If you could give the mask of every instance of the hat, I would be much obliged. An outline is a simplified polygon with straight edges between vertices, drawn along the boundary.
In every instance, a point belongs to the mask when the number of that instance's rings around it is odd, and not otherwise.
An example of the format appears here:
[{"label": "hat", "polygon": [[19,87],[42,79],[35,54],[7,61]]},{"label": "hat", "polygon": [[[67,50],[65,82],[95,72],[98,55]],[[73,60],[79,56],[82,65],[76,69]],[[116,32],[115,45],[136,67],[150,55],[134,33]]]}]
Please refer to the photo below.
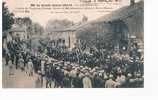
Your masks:
[{"label": "hat", "polygon": [[104,73],[104,70],[100,70],[100,73]]},{"label": "hat", "polygon": [[137,73],[136,76],[139,77],[142,75],[139,73]]},{"label": "hat", "polygon": [[50,64],[52,62],[48,61],[47,60],[46,64]]},{"label": "hat", "polygon": [[80,66],[80,68],[83,68],[83,66]]},{"label": "hat", "polygon": [[32,61],[30,58],[29,61]]},{"label": "hat", "polygon": [[92,71],[96,71],[95,67],[94,69],[93,67]]},{"label": "hat", "polygon": [[85,75],[82,73],[80,73],[79,76],[81,78]]},{"label": "hat", "polygon": [[55,69],[60,69],[60,67],[58,67]]},{"label": "hat", "polygon": [[41,71],[39,69],[37,73],[40,74],[41,74]]},{"label": "hat", "polygon": [[97,72],[94,72],[93,75],[97,75]]},{"label": "hat", "polygon": [[106,73],[104,73],[104,79],[107,79],[108,77]]},{"label": "hat", "polygon": [[88,68],[88,70],[91,70],[91,68]]},{"label": "hat", "polygon": [[90,73],[93,73],[95,71],[91,70],[90,69]]},{"label": "hat", "polygon": [[85,68],[86,69],[88,69],[87,65]]},{"label": "hat", "polygon": [[102,73],[99,73],[99,76],[102,76]]},{"label": "hat", "polygon": [[64,75],[66,75],[70,73],[66,70],[64,70]]},{"label": "hat", "polygon": [[82,70],[85,70],[85,68],[82,68]]},{"label": "hat", "polygon": [[110,73],[109,78],[113,78],[113,75],[111,74]]},{"label": "hat", "polygon": [[79,65],[77,68],[80,69]]},{"label": "hat", "polygon": [[76,67],[75,70],[76,71],[79,69]]},{"label": "hat", "polygon": [[95,69],[98,69],[100,67],[96,66]]}]

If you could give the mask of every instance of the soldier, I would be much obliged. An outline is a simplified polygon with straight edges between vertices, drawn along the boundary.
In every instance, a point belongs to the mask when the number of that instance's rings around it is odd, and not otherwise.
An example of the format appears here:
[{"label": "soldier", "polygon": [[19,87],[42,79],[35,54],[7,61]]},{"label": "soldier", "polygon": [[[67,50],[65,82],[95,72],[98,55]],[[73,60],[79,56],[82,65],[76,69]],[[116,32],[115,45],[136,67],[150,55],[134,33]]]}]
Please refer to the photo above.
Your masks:
[{"label": "soldier", "polygon": [[51,75],[51,71],[50,62],[47,61],[45,69],[45,73],[46,81],[46,88],[51,88],[51,77],[52,79]]},{"label": "soldier", "polygon": [[35,82],[35,87],[38,88],[42,88],[43,86],[43,80],[42,76],[41,71],[38,71],[38,76],[36,81]]},{"label": "soldier", "polygon": [[41,61],[41,71],[43,77],[45,74],[45,60],[43,58]]},{"label": "soldier", "polygon": [[121,87],[125,84],[126,79],[125,75],[121,74],[123,73],[118,73],[116,80],[116,81],[120,88]]},{"label": "soldier", "polygon": [[6,61],[6,65],[8,65],[9,59],[10,61],[11,56],[9,52],[6,53],[6,59],[5,57]]},{"label": "soldier", "polygon": [[18,65],[20,67],[21,71],[24,71],[24,58],[23,60],[22,56],[19,58]]},{"label": "soldier", "polygon": [[103,88],[104,87],[103,84],[104,83],[101,77],[102,76],[100,72],[99,74],[95,74],[93,80],[93,87],[96,88]]},{"label": "soldier", "polygon": [[105,83],[105,88],[116,88],[117,84],[116,83],[113,79],[113,75],[111,73],[109,76],[109,81],[108,79]]},{"label": "soldier", "polygon": [[67,71],[65,71],[65,75],[63,79],[63,87],[66,88],[71,88],[71,81],[69,75]]},{"label": "soldier", "polygon": [[75,76],[72,80],[72,84],[74,88],[82,88],[83,87],[82,83],[82,79],[83,78],[79,77],[79,72],[77,72],[76,77]]}]

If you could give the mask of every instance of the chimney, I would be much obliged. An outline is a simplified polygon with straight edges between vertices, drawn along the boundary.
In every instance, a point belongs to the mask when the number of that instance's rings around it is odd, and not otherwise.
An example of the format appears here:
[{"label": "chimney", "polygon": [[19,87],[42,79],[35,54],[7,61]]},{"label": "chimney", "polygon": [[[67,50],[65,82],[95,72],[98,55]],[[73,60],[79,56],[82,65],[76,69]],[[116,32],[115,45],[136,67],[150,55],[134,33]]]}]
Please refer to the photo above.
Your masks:
[{"label": "chimney", "polygon": [[130,5],[134,5],[135,4],[135,0],[130,0]]}]

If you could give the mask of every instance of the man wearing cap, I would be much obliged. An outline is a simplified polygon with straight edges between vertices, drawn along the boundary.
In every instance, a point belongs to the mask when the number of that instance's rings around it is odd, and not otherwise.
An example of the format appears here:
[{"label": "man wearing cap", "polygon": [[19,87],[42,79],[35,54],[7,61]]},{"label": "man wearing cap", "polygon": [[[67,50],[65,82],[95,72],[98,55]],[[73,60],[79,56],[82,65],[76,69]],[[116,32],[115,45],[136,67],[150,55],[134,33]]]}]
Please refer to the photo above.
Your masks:
[{"label": "man wearing cap", "polygon": [[86,88],[92,88],[92,84],[91,80],[89,76],[89,75],[88,71],[82,81],[83,83],[83,87]]},{"label": "man wearing cap", "polygon": [[61,70],[59,66],[57,67],[56,68],[54,72],[54,76],[56,83],[56,87],[62,87],[63,85],[63,80],[64,74]]},{"label": "man wearing cap", "polygon": [[72,79],[72,84],[74,88],[82,88],[83,86],[82,82],[82,78],[80,77],[79,76],[79,72],[77,72],[76,75],[77,76]]},{"label": "man wearing cap", "polygon": [[128,73],[127,76],[125,83],[122,87],[127,88],[131,88],[135,87],[135,79],[131,77],[133,77],[134,76],[130,73]]},{"label": "man wearing cap", "polygon": [[71,88],[71,82],[68,72],[63,73],[65,74],[63,80],[63,87],[66,88]]},{"label": "man wearing cap", "polygon": [[45,60],[43,58],[41,61],[41,72],[43,76],[45,73]]},{"label": "man wearing cap", "polygon": [[51,77],[52,79],[51,75],[51,71],[50,62],[48,60],[45,66],[47,67],[45,67],[45,71],[46,83],[46,88],[51,88]]},{"label": "man wearing cap", "polygon": [[93,87],[96,88],[103,88],[104,86],[104,82],[101,77],[102,77],[102,74],[100,72],[99,74],[95,74],[93,80]]},{"label": "man wearing cap", "polygon": [[22,57],[22,56],[19,58],[18,65],[21,69],[21,71],[24,71],[24,61]]},{"label": "man wearing cap", "polygon": [[105,83],[105,88],[116,88],[116,83],[117,82],[113,81],[113,75],[111,74],[110,73],[109,78]]},{"label": "man wearing cap", "polygon": [[121,74],[123,73],[118,73],[116,80],[117,83],[119,87],[122,87],[125,83],[126,79],[125,75]]}]

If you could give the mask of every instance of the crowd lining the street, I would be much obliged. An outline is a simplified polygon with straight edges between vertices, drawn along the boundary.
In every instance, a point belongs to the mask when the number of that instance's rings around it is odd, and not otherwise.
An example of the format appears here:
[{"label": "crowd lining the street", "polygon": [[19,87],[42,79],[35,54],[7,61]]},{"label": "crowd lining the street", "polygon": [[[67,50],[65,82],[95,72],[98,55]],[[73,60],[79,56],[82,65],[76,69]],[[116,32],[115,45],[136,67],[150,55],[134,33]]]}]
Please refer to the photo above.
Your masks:
[{"label": "crowd lining the street", "polygon": [[138,47],[136,43],[132,46],[131,47],[131,51],[127,53],[117,53],[114,51],[105,51],[104,54],[98,53],[90,55],[88,54],[84,54],[80,52],[75,52],[75,50],[69,51],[63,51],[58,48],[50,47],[40,47],[44,49],[41,53],[41,50],[35,50],[27,47],[27,49],[23,48],[23,44],[25,44],[30,45],[24,41],[17,38],[7,43],[7,48],[3,48],[3,58],[5,59],[6,65],[7,66],[9,66],[10,70],[10,75],[13,75],[14,73],[12,70],[14,69],[13,65],[15,65],[15,69],[20,70],[27,73],[31,78],[35,74],[39,75],[35,83],[37,88],[39,88],[43,87],[43,79],[46,79],[46,88],[135,88],[139,87],[139,88],[144,86],[144,69],[143,54],[140,53]]}]

